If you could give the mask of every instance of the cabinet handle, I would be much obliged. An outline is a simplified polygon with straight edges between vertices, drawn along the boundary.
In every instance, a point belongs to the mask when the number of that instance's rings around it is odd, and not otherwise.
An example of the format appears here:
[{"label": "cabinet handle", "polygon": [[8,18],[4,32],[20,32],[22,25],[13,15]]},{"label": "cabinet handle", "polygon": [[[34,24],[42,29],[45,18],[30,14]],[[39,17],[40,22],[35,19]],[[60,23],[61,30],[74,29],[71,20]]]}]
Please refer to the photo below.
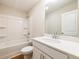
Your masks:
[{"label": "cabinet handle", "polygon": [[43,55],[43,59],[46,59],[44,57]]},{"label": "cabinet handle", "polygon": [[52,56],[51,59],[54,59]]},{"label": "cabinet handle", "polygon": [[50,58],[53,59],[55,58]]},{"label": "cabinet handle", "polygon": [[42,58],[40,54],[40,59]]},{"label": "cabinet handle", "polygon": [[44,55],[42,53],[40,56],[40,59],[44,59]]}]

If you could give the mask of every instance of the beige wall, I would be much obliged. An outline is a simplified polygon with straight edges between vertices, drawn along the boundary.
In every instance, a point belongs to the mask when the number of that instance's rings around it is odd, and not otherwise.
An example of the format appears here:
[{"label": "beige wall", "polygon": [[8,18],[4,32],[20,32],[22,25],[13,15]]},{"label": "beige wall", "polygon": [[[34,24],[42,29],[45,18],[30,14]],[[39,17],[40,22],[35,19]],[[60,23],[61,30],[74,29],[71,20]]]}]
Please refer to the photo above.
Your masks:
[{"label": "beige wall", "polygon": [[72,4],[67,5],[64,7],[50,13],[51,14],[46,15],[46,31],[47,33],[51,33],[55,32],[55,31],[60,33],[61,31],[61,14],[67,12],[78,8],[77,2],[73,2],[75,3],[70,3]]},{"label": "beige wall", "polygon": [[40,1],[31,11],[29,15],[30,15],[29,19],[30,23],[30,29],[31,37],[35,37],[43,35],[44,31],[44,25],[45,25],[44,21],[45,23],[44,19],[45,21],[44,17],[45,19],[45,14],[43,1]]},{"label": "beige wall", "polygon": [[78,9],[79,7],[79,0],[78,1]]},{"label": "beige wall", "polygon": [[[7,38],[3,39],[0,39],[0,43],[4,43],[2,42],[7,43],[9,42],[10,43],[18,41],[22,42],[25,42],[23,36],[25,32],[24,31],[24,26],[23,28],[24,24],[25,20],[26,20],[28,19],[26,18],[27,16],[26,12],[25,12],[15,9],[12,8],[4,5],[0,5],[0,27],[3,27],[1,26],[6,27],[6,29],[7,31],[0,30],[0,35],[6,35],[4,36]],[[4,33],[4,34],[1,33],[1,31]],[[3,20],[3,21],[2,22],[2,20]],[[26,21],[26,22],[27,22],[28,21]],[[27,25],[26,24],[26,26],[27,26]],[[6,32],[7,32],[7,33],[6,34]],[[21,40],[22,40],[23,41],[21,41]]]},{"label": "beige wall", "polygon": [[78,31],[78,36],[79,34],[79,0],[78,1],[78,18],[77,22],[78,28],[77,27]]},{"label": "beige wall", "polygon": [[26,12],[15,9],[12,8],[4,5],[0,5],[0,14],[3,14],[12,16],[25,17],[26,19],[27,15]]}]

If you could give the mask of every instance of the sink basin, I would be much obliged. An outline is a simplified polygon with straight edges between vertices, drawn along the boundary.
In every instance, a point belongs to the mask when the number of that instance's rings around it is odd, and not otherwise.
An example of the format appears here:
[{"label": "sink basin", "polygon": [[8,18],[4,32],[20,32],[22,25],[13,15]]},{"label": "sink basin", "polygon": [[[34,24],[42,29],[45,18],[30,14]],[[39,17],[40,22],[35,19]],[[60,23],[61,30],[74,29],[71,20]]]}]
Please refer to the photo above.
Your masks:
[{"label": "sink basin", "polygon": [[56,39],[50,38],[43,38],[44,41],[52,43],[61,43],[60,39]]}]

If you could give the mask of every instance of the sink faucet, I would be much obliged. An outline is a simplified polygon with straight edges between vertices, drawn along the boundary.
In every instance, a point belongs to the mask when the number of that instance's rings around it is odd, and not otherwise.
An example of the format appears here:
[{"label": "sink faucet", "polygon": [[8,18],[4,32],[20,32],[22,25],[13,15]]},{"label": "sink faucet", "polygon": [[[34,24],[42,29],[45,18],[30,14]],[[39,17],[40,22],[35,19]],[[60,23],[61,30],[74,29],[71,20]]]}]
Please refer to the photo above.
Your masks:
[{"label": "sink faucet", "polygon": [[58,38],[57,34],[59,33],[55,32],[54,31],[53,38],[56,39]]}]

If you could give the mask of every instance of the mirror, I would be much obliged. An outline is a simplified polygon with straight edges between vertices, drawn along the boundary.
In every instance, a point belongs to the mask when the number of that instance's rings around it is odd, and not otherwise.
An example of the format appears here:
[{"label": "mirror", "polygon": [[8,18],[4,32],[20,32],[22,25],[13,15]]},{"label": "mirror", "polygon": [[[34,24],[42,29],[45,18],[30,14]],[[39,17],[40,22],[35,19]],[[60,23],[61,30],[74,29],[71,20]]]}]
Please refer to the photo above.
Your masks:
[{"label": "mirror", "polygon": [[62,35],[74,36],[78,36],[79,35],[78,31],[79,33],[78,29],[78,25],[79,27],[78,22],[78,0],[45,0],[45,13],[46,11],[45,20],[45,25],[46,33],[51,34],[58,33],[56,34],[61,35],[64,34]]}]

